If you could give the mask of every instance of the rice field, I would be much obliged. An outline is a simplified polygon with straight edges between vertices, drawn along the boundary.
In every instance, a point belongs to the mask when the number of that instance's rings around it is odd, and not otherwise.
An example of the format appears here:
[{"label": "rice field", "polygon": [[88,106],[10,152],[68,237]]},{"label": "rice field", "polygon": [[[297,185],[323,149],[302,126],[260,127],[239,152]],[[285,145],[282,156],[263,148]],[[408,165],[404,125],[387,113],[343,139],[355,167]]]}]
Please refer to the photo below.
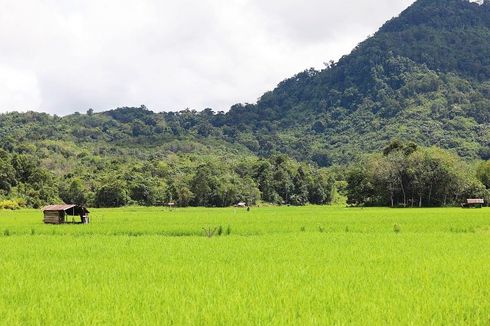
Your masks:
[{"label": "rice field", "polygon": [[[311,207],[258,207],[250,210],[192,208],[171,210],[160,208],[133,208],[92,210],[90,225],[43,225],[41,212],[36,210],[0,211],[0,324],[5,325],[85,325],[90,324],[159,325],[284,325],[370,324],[411,325],[431,324],[444,325],[490,325],[490,209],[466,210],[456,208],[434,209],[343,208]],[[209,238],[204,230],[217,232]]]}]

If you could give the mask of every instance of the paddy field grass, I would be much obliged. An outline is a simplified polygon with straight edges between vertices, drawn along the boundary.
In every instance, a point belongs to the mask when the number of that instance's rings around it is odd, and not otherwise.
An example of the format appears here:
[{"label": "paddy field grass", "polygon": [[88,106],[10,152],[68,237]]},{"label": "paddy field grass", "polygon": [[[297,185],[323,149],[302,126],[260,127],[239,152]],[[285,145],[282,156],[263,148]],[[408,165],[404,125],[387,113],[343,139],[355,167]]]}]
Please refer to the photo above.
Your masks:
[{"label": "paddy field grass", "polygon": [[[258,207],[250,210],[191,208],[186,209],[140,208],[104,209],[92,210],[90,225],[43,225],[41,212],[36,210],[0,211],[0,323],[6,325],[95,325],[99,324],[136,325],[170,324],[183,325],[284,325],[370,324],[411,325],[432,324],[443,325],[490,325],[490,209],[466,210],[457,208],[425,209],[311,207]],[[210,239],[203,229],[216,231]]]}]

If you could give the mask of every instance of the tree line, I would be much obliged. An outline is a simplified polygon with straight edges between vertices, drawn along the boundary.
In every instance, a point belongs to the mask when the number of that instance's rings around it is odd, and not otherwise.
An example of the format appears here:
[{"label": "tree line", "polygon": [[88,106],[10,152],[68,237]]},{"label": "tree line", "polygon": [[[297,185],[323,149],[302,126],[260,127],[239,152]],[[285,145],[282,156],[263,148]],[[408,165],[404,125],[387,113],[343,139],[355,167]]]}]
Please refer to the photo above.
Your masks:
[{"label": "tree line", "polygon": [[458,205],[468,198],[476,197],[490,199],[490,160],[479,163],[466,162],[453,153],[434,147],[429,148],[393,141],[381,153],[366,155],[351,165],[322,168],[305,162],[301,163],[283,154],[273,155],[268,158],[241,155],[226,157],[214,155],[171,154],[164,158],[158,158],[145,161],[114,156],[94,156],[78,155],[69,171],[50,170],[53,160],[40,159],[38,155],[29,152],[28,147],[18,147],[9,151],[0,149],[0,206],[27,207],[39,208],[44,205],[63,202],[99,207],[118,207],[128,205],[155,206],[172,202],[179,206],[227,207],[243,201],[251,206],[261,202],[283,205],[329,204],[346,198],[348,205],[363,206],[420,207]]},{"label": "tree line", "polygon": [[457,205],[462,203],[469,198],[483,198],[490,199],[489,185],[490,166],[489,161],[484,162],[479,165],[476,173],[474,168],[456,155],[435,147],[427,148],[419,148],[414,143],[405,144],[395,141],[385,148],[382,154],[366,157],[358,163],[352,166],[346,177],[347,185],[348,202],[353,205],[384,206],[423,207]]},{"label": "tree line", "polygon": [[128,205],[142,205],[146,206],[163,205],[172,202],[182,207],[191,206],[224,207],[243,202],[253,205],[260,201],[276,204],[298,205],[315,204],[329,204],[333,199],[335,180],[330,171],[292,160],[283,154],[261,159],[254,157],[238,157],[226,159],[215,156],[206,156],[201,158],[197,155],[171,155],[165,160],[159,160],[126,162],[122,159],[97,160],[84,158],[85,166],[81,163],[71,172],[61,175],[57,175],[49,171],[36,156],[24,153],[10,153],[0,149],[0,200],[17,201],[18,205],[37,208],[47,204],[63,202],[100,207],[118,207]]}]

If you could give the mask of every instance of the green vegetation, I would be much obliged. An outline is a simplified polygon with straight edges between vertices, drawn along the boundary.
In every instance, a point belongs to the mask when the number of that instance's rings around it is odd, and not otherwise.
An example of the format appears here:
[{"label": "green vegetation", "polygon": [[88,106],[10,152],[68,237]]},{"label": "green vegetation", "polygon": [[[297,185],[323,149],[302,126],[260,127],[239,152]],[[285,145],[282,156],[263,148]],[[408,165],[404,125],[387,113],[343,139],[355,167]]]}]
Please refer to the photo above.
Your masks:
[{"label": "green vegetation", "polygon": [[382,205],[410,207],[459,205],[469,198],[485,198],[488,203],[490,199],[490,190],[485,185],[488,175],[488,161],[480,165],[476,174],[471,168],[456,156],[437,148],[419,148],[414,144],[405,145],[396,141],[385,148],[383,155],[374,155],[366,158],[351,168],[347,175],[347,193],[350,204],[361,205]]},{"label": "green vegetation", "polygon": [[[154,113],[143,106],[136,108],[125,107],[99,113],[89,109],[86,114],[77,113],[64,117],[32,112],[0,114],[0,200],[13,200],[16,204],[4,206],[35,207],[59,201],[102,207],[116,207],[135,204],[151,206],[173,201],[182,206],[226,206],[242,201],[252,204],[259,201],[297,205],[338,203],[347,194],[354,204],[424,206],[457,204],[466,196],[488,196],[489,181],[485,166],[490,158],[490,4],[487,0],[481,5],[461,0],[419,0],[398,17],[386,23],[379,31],[337,62],[330,62],[322,72],[310,69],[280,83],[273,91],[265,93],[256,104],[236,104],[226,113],[211,110]],[[409,155],[390,154],[378,159],[368,154],[379,153],[396,138],[403,144],[417,143],[419,150]]]},{"label": "green vegetation", "polygon": [[[40,207],[46,204],[62,202],[99,207],[120,207],[128,205],[161,206],[172,201],[181,207],[192,206],[221,207],[231,206],[241,201],[251,205],[262,202],[300,206],[308,204],[341,204],[348,196],[348,203],[354,205],[384,205],[410,207],[459,205],[468,198],[485,198],[488,204],[490,200],[490,190],[488,182],[488,161],[477,165],[463,161],[455,154],[436,148],[423,148],[411,143],[405,144],[395,140],[385,148],[382,155],[367,155],[349,166],[340,166],[321,168],[305,162],[301,163],[282,155],[274,155],[267,159],[250,156],[234,156],[223,158],[214,155],[204,156],[193,154],[171,155],[146,161],[134,160],[125,161],[123,156],[107,157],[85,154],[83,159],[67,170],[63,171],[65,161],[53,162],[49,154],[43,157],[41,149],[27,153],[20,147],[8,152],[0,149],[0,169],[4,171],[0,189],[0,208]],[[78,157],[75,150],[70,156]],[[47,165],[54,167],[51,172]]]},{"label": "green vegetation", "polygon": [[480,181],[488,188],[486,189],[490,189],[490,160],[487,161],[482,163],[481,163],[477,170],[477,176]]},{"label": "green vegetation", "polygon": [[[337,324],[462,324],[485,325],[490,322],[490,305],[487,299],[490,288],[488,252],[490,248],[488,210],[435,209],[396,210],[385,208],[330,208],[309,206],[305,207],[261,207],[250,210],[192,208],[172,210],[157,208],[96,209],[92,213],[92,223],[88,225],[42,225],[42,213],[32,210],[4,211],[0,213],[1,278],[0,313],[5,324],[115,324]],[[208,238],[202,229],[223,228],[222,234]]]},{"label": "green vegetation", "polygon": [[328,165],[332,163],[348,163],[361,152],[372,152],[380,149],[392,139],[399,139],[405,142],[411,141],[424,146],[436,146],[456,151],[460,156],[466,157],[490,159],[490,2],[486,1],[481,5],[462,0],[419,0],[398,17],[386,23],[376,34],[360,44],[348,55],[335,62],[328,63],[326,69],[319,71],[310,69],[280,83],[276,89],[263,95],[256,105],[236,105],[226,114],[228,127],[239,126],[239,140],[246,139],[243,143],[252,150],[261,154],[281,151],[301,160],[307,158],[321,165]]},{"label": "green vegetation", "polygon": [[[20,147],[9,152],[0,149],[0,171],[5,171],[0,187],[0,207],[22,207],[27,206],[37,208],[50,203],[64,202],[99,207],[118,207],[130,205],[155,206],[174,201],[180,207],[191,206],[225,207],[233,205],[241,201],[253,205],[262,200],[270,203],[281,204],[304,205],[308,203],[317,204],[331,204],[335,193],[335,183],[334,172],[295,161],[283,155],[272,156],[266,160],[251,156],[234,156],[223,158],[213,155],[205,156],[193,154],[170,155],[149,160],[125,159],[124,155],[108,156],[84,154],[81,160],[76,159],[83,150],[75,149],[67,155],[67,160],[54,155],[59,161],[54,161],[50,153],[43,153],[43,148],[37,148],[27,153]],[[65,163],[70,162],[73,157],[73,166],[66,167]]]},{"label": "green vegetation", "polygon": [[[38,324],[56,325],[85,324],[416,324],[490,324],[490,256],[490,226],[488,209],[428,208],[398,210],[387,208],[364,208],[375,205],[413,207],[457,205],[469,197],[490,197],[490,3],[477,4],[459,0],[420,0],[338,62],[330,62],[322,72],[310,69],[280,83],[276,89],[263,95],[256,104],[236,104],[227,114],[210,110],[155,113],[143,106],[59,117],[36,112],[0,114],[0,315],[4,325]],[[36,208],[61,201],[97,207],[121,207],[91,209],[91,225],[43,225],[41,211],[21,208]],[[180,208],[188,206],[227,207],[240,201],[258,205],[248,210],[236,208]],[[153,207],[174,201],[179,208]],[[307,204],[335,204],[339,207],[312,206]],[[347,201],[356,208],[340,208]]]}]

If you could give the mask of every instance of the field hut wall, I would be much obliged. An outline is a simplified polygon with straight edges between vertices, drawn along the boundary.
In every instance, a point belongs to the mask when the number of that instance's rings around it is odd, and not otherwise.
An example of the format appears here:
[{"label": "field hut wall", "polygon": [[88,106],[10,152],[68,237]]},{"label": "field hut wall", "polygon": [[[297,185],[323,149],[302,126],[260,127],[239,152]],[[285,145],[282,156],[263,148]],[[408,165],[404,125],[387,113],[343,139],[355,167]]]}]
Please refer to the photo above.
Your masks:
[{"label": "field hut wall", "polygon": [[62,224],[67,222],[66,217],[69,216],[88,216],[89,211],[84,207],[77,205],[51,205],[43,208],[42,210],[44,214],[44,223],[49,224]]}]

